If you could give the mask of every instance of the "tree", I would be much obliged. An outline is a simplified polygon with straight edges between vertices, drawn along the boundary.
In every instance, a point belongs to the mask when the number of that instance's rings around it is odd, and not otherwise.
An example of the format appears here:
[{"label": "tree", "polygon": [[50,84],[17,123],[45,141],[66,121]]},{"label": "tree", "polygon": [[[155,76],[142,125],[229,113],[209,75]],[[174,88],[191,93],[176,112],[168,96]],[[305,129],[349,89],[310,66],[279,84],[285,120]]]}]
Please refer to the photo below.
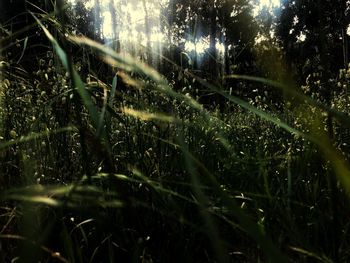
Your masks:
[{"label": "tree", "polygon": [[277,36],[284,50],[287,62],[291,68],[294,66],[296,72],[296,76],[301,76],[300,83],[311,72],[316,69],[309,68],[309,61],[318,60],[325,71],[329,70],[334,76],[340,67],[346,66],[348,45],[348,37],[345,33],[345,28],[350,22],[347,10],[349,7],[349,1],[338,0],[334,1],[327,0],[325,1],[287,1],[283,3],[280,17],[277,27]]},{"label": "tree", "polygon": [[225,46],[227,50],[226,74],[229,74],[233,72],[241,74],[252,74],[255,70],[253,66],[254,60],[253,50],[255,39],[258,33],[258,29],[252,13],[252,5],[250,1],[244,0],[227,0],[221,2],[220,9],[220,20],[224,33]]},{"label": "tree", "polygon": [[[211,75],[212,79],[216,79],[218,75],[231,73],[230,65],[239,64],[243,71],[249,69],[248,65],[253,61],[252,49],[257,32],[252,13],[252,6],[249,0],[233,0],[187,1],[183,0],[177,1],[172,0],[169,4],[170,10],[175,10],[172,14],[167,13],[170,33],[171,31],[173,38],[179,42],[184,41],[190,41],[195,44],[202,39],[207,39],[209,43],[204,62],[202,67],[198,65],[199,68],[204,70]],[[225,59],[221,62],[216,45],[220,43],[225,46],[225,54],[221,54]],[[197,62],[199,53],[194,51],[192,60]],[[225,73],[218,70],[219,64],[223,64]]]}]

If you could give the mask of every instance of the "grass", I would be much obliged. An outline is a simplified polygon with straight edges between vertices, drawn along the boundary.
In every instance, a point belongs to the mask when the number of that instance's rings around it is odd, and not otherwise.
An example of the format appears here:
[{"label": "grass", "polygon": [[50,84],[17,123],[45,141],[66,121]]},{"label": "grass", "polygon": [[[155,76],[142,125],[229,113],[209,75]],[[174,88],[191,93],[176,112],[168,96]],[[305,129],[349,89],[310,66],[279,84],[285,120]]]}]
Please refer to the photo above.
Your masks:
[{"label": "grass", "polygon": [[[2,261],[39,262],[248,262],[343,262],[349,261],[348,218],[349,213],[348,196],[350,186],[347,150],[349,144],[348,129],[349,121],[348,112],[344,106],[331,107],[292,89],[287,85],[249,76],[227,76],[245,81],[256,81],[262,88],[270,86],[288,93],[295,100],[282,111],[265,111],[261,100],[257,106],[231,94],[226,86],[218,87],[187,71],[183,77],[196,81],[198,87],[220,95],[225,104],[222,110],[203,106],[187,86],[177,90],[160,73],[136,59],[121,55],[92,40],[82,37],[70,36],[62,40],[59,29],[53,28],[64,43],[74,49],[92,52],[101,59],[112,73],[109,79],[90,72],[78,71],[79,63],[87,62],[65,50],[51,32],[33,14],[38,24],[53,47],[46,55],[37,57],[39,70],[32,76],[22,66],[9,63],[5,57],[1,64],[1,129],[0,156],[2,164],[0,178],[2,187],[1,202],[0,256]],[[332,117],[332,127],[327,126],[328,115]],[[23,49],[29,48],[25,37]],[[25,57],[21,51],[19,62]]]}]

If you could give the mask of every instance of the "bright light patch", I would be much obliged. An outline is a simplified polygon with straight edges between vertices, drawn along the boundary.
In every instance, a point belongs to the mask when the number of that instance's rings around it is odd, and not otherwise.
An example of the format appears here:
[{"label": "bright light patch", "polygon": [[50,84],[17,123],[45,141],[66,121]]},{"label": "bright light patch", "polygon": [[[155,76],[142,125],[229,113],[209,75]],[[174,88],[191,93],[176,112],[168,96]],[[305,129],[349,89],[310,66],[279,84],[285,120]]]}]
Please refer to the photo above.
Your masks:
[{"label": "bright light patch", "polygon": [[294,16],[293,21],[293,26],[297,25],[299,23],[299,19],[298,16]]},{"label": "bright light patch", "polygon": [[[201,39],[195,43],[190,41],[186,41],[185,44],[185,50],[188,52],[195,52],[198,54],[204,54],[209,47],[209,43],[208,39],[203,38]],[[215,46],[217,52],[224,54],[225,50],[225,46],[223,43],[217,42]]]},{"label": "bright light patch", "polygon": [[[85,2],[85,6],[87,9],[91,9],[94,5],[94,0],[90,0]],[[74,1],[76,0],[72,0]]]},{"label": "bright light patch", "polygon": [[255,39],[255,43],[258,44],[262,42],[266,41],[269,39],[267,37],[259,33],[257,37]]},{"label": "bright light patch", "polygon": [[111,13],[107,11],[106,11],[102,13],[103,23],[102,31],[103,35],[107,38],[109,38],[113,37],[113,31],[112,20]]},{"label": "bright light patch", "polygon": [[[117,14],[116,19],[117,26],[113,29],[112,15],[110,7],[111,0],[99,0],[101,14],[102,24],[101,26],[103,37],[110,40],[115,37],[119,39],[121,44],[121,48],[127,50],[131,48],[136,48],[136,46],[147,46],[147,42],[149,39],[151,47],[158,47],[165,41],[166,37],[161,31],[160,23],[161,7],[160,5],[169,1],[167,0],[145,1],[145,6],[143,1],[135,0],[129,0],[121,3],[121,0],[114,0],[115,6],[114,8]],[[93,9],[97,0],[84,0],[84,4],[87,9]],[[82,0],[67,0],[72,4]],[[146,33],[147,29],[146,22],[148,23],[149,36],[148,38]]]},{"label": "bright light patch", "polygon": [[[162,31],[160,24],[161,7],[168,3],[169,0],[146,0],[145,2],[138,0],[130,0],[126,1],[114,0],[115,6],[115,10],[117,14],[116,19],[117,26],[113,29],[113,22],[110,6],[111,0],[99,0],[102,24],[101,26],[103,37],[109,40],[114,38],[118,38],[121,44],[121,50],[137,50],[147,46],[147,41],[150,40],[150,45],[153,51],[158,52],[161,45],[166,41],[167,37]],[[195,43],[189,40],[185,41],[185,50],[188,52],[195,52],[200,55],[205,53],[209,47],[209,37],[198,39]],[[82,1],[87,9],[93,9],[97,0],[67,0],[72,4]],[[215,46],[218,53],[220,54],[224,54],[226,46],[218,41]],[[265,0],[261,2],[265,5],[268,1]],[[149,36],[147,36],[147,30],[148,28]],[[149,24],[147,29],[146,21]],[[274,0],[272,2],[278,1],[279,0]]]},{"label": "bright light patch", "polygon": [[280,4],[280,0],[262,0],[258,1],[261,3],[258,5],[263,6],[279,6]]},{"label": "bright light patch", "polygon": [[124,5],[121,5],[121,10],[122,14],[127,14],[128,19],[130,19],[131,20],[127,21],[129,24],[129,26],[134,26],[139,23],[144,23],[145,19],[145,14],[143,6],[141,4],[141,0],[139,4],[135,6],[135,4],[128,3]]},{"label": "bright light patch", "polygon": [[257,4],[256,4],[253,2],[254,9],[253,7],[253,14],[255,18],[260,12],[261,12],[263,8],[267,8],[267,10],[271,13],[273,8],[280,7],[280,0],[259,0]]},{"label": "bright light patch", "polygon": [[185,46],[185,50],[188,52],[192,52],[192,51],[197,53],[198,54],[202,54],[206,51],[205,50],[209,48],[209,44],[203,38],[201,39],[195,43],[194,43],[190,41],[186,41]]},{"label": "bright light patch", "polygon": [[350,24],[347,29],[347,35],[350,36]]},{"label": "bright light patch", "polygon": [[165,35],[163,33],[159,32],[152,32],[150,39],[151,42],[164,42],[165,40]]},{"label": "bright light patch", "polygon": [[208,43],[203,39],[201,39],[198,43],[197,41],[196,48],[197,53],[204,53],[206,49],[210,48],[209,47]]},{"label": "bright light patch", "polygon": [[185,49],[187,52],[191,52],[195,50],[195,48],[196,48],[194,43],[192,42],[186,41],[185,44]]},{"label": "bright light patch", "polygon": [[217,42],[215,46],[218,52],[224,54],[225,52],[225,45],[223,43],[219,43]]},{"label": "bright light patch", "polygon": [[119,38],[123,40],[127,40],[131,42],[135,42],[139,39],[137,38],[138,32],[136,30],[126,31],[127,30],[123,30],[119,32]]},{"label": "bright light patch", "polygon": [[299,35],[298,37],[297,35],[297,42],[300,43],[305,41],[306,39],[306,34],[303,32],[302,31]]}]

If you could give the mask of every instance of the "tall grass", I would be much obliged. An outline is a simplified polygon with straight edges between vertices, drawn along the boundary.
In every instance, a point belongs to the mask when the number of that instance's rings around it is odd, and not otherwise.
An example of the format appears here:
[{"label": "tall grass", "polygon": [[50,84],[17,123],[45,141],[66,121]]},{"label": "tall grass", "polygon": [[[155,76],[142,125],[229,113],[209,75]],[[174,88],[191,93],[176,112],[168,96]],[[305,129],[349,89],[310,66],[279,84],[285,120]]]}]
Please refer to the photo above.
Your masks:
[{"label": "tall grass", "polygon": [[[348,220],[349,211],[348,195],[350,188],[347,150],[349,117],[344,107],[332,108],[293,89],[288,85],[249,76],[226,76],[247,81],[257,81],[261,87],[272,86],[290,95],[294,104],[280,112],[269,112],[231,94],[226,86],[218,87],[189,72],[185,72],[185,77],[222,96],[226,106],[222,110],[206,108],[185,89],[178,91],[160,73],[138,60],[115,52],[90,39],[74,36],[65,37],[64,32],[52,25],[59,39],[33,14],[39,27],[52,45],[46,56],[37,58],[40,69],[34,78],[19,65],[13,65],[4,58],[2,62],[1,95],[1,129],[0,156],[2,163],[0,178],[2,183],[0,244],[2,261],[39,262],[114,262],[118,261],[149,262],[345,262],[349,259]],[[90,72],[79,72],[79,64],[88,62],[67,52],[59,42],[64,42],[66,46],[95,54],[108,66],[111,73],[110,79]],[[331,127],[327,126],[326,117],[331,115],[334,127],[333,136],[329,136]],[[24,40],[24,50],[29,44]]]}]

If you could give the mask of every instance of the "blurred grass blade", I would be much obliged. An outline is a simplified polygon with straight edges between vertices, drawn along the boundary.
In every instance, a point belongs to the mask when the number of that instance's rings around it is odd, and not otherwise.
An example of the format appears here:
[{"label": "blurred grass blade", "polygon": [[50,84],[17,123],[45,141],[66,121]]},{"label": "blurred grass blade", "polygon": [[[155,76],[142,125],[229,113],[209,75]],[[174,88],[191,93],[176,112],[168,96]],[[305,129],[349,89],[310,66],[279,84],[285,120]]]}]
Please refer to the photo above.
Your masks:
[{"label": "blurred grass blade", "polygon": [[227,255],[226,246],[225,248],[224,243],[221,239],[219,233],[218,228],[212,216],[209,212],[207,208],[209,201],[207,197],[201,188],[201,185],[195,165],[189,155],[189,152],[185,144],[184,140],[180,137],[179,143],[184,154],[184,160],[186,164],[186,167],[191,177],[192,185],[196,197],[198,202],[199,209],[206,227],[205,226],[205,231],[210,239],[212,243],[213,248],[217,258],[218,262],[229,262]]},{"label": "blurred grass blade", "polygon": [[[155,190],[158,192],[162,192],[169,195],[177,197],[181,199],[190,203],[194,203],[194,201],[186,196],[179,193],[168,188],[163,187],[160,183],[157,182],[152,180],[148,177],[142,174],[138,169],[134,168],[131,169],[132,174],[138,178],[142,179],[141,180],[137,180],[133,182],[144,183],[145,183],[150,186]],[[136,180],[130,178],[127,180]],[[193,185],[188,185],[191,186]]]},{"label": "blurred grass blade", "polygon": [[113,66],[113,62],[117,62],[118,66],[119,67],[127,71],[133,71],[148,77],[150,79],[155,82],[154,88],[174,98],[185,101],[189,105],[194,108],[198,110],[202,110],[203,109],[202,105],[190,97],[178,93],[172,90],[164,76],[158,73],[156,70],[145,64],[128,55],[122,55],[117,53],[111,49],[104,46],[103,45],[85,37],[70,36],[69,39],[74,43],[81,45],[85,45],[90,47],[101,53],[106,58],[105,61]]},{"label": "blurred grass blade", "polygon": [[130,68],[135,71],[139,73],[143,73],[155,82],[159,84],[167,84],[167,80],[154,69],[147,65],[135,59],[128,55],[124,54],[122,55],[117,53],[111,49],[106,47],[99,43],[88,38],[84,37],[70,36],[69,39],[73,42],[80,45],[85,45],[90,47],[100,52],[105,56],[112,58],[119,63],[121,67],[125,66],[124,70],[129,70]]},{"label": "blurred grass blade", "polygon": [[14,139],[9,141],[3,142],[0,143],[0,150],[7,148],[11,146],[28,142],[34,140],[42,138],[46,138],[51,135],[57,134],[65,132],[69,132],[76,131],[76,128],[71,126],[67,127],[65,127],[58,129],[50,131],[45,131],[38,133],[33,133],[27,136],[23,136],[18,139]]},{"label": "blurred grass blade", "polygon": [[111,107],[113,107],[113,100],[116,92],[118,80],[118,75],[116,74],[113,78],[112,84],[112,88],[110,94],[108,104]]},{"label": "blurred grass blade", "polygon": [[221,90],[217,87],[214,85],[209,83],[200,77],[194,76],[202,85],[219,94],[226,98],[230,101],[253,113],[266,120],[274,124],[279,127],[280,127],[293,134],[312,140],[308,135],[292,127],[285,122],[257,108],[245,101],[235,96],[229,94]]},{"label": "blurred grass blade", "polygon": [[[224,203],[229,209],[230,213],[234,216],[239,223],[240,227],[260,246],[269,258],[270,261],[278,263],[283,262],[289,262],[286,258],[275,246],[270,238],[264,233],[259,225],[251,220],[242,210],[230,196],[221,188],[219,184],[211,173],[207,170],[203,164],[199,161],[185,148],[181,146],[181,148],[185,155],[185,157],[191,159],[194,166],[201,171],[203,175],[206,175],[214,189],[217,193],[222,199]],[[233,227],[237,225],[232,222]],[[190,169],[196,169],[195,167]]]},{"label": "blurred grass blade", "polygon": [[55,207],[59,206],[62,202],[52,198],[45,196],[26,195],[16,194],[9,194],[11,195],[6,195],[5,198],[1,198],[3,199],[20,201],[32,203],[43,204],[50,206],[54,206]]},{"label": "blurred grass blade", "polygon": [[101,134],[103,130],[104,132],[105,117],[106,109],[108,105],[108,100],[107,89],[103,88],[103,105],[101,111],[100,115],[99,113],[99,118],[97,127],[97,131],[96,133],[99,138]]},{"label": "blurred grass blade", "polygon": [[107,192],[103,189],[96,186],[80,185],[71,184],[67,186],[51,185],[44,186],[42,185],[35,185],[10,189],[3,192],[0,196],[0,200],[14,200],[35,203],[39,203],[54,206],[65,206],[73,208],[92,207],[112,207],[119,208],[123,206],[123,202],[118,199],[118,194],[114,192]]},{"label": "blurred grass blade", "polygon": [[320,119],[316,118],[311,129],[313,137],[317,138],[317,141],[320,142],[317,146],[318,146],[323,154],[325,161],[329,161],[334,171],[335,175],[345,190],[347,195],[350,197],[350,166],[344,155],[336,148],[322,127]]},{"label": "blurred grass blade", "polygon": [[301,248],[295,247],[290,247],[290,249],[294,251],[309,257],[316,259],[320,262],[325,263],[333,263],[333,261],[328,258],[324,256],[320,256],[314,253]]},{"label": "blurred grass blade", "polygon": [[160,113],[151,113],[143,111],[135,110],[130,108],[124,107],[122,110],[124,114],[129,115],[144,121],[156,120],[172,123],[170,122],[175,122],[176,119],[172,116],[167,115]]}]

